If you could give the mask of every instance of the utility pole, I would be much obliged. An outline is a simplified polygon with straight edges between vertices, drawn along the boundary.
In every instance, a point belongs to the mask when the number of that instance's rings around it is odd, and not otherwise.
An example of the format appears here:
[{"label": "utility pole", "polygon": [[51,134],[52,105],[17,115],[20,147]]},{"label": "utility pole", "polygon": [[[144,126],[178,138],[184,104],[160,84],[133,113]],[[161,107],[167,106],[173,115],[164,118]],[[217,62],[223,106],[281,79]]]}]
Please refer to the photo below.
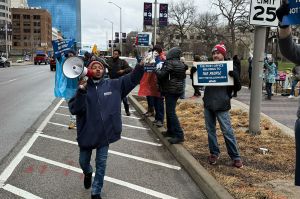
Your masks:
[{"label": "utility pole", "polygon": [[7,21],[5,18],[5,39],[6,53],[6,59],[8,59],[8,47],[7,43],[8,39],[8,29],[7,31],[8,27]]},{"label": "utility pole", "polygon": [[156,45],[157,35],[157,0],[155,0],[154,5],[154,47]]},{"label": "utility pole", "polygon": [[106,18],[103,19],[111,23],[112,27],[112,34],[111,47],[111,55],[113,55],[113,44],[114,46],[113,37],[113,22],[109,20]]},{"label": "utility pole", "polygon": [[255,41],[254,46],[253,57],[252,66],[251,87],[250,107],[249,116],[249,130],[251,134],[255,134],[260,133],[260,120],[261,108],[262,90],[263,68],[264,60],[265,44],[266,32],[266,28],[261,26],[256,26],[255,29],[255,34],[254,39]]}]

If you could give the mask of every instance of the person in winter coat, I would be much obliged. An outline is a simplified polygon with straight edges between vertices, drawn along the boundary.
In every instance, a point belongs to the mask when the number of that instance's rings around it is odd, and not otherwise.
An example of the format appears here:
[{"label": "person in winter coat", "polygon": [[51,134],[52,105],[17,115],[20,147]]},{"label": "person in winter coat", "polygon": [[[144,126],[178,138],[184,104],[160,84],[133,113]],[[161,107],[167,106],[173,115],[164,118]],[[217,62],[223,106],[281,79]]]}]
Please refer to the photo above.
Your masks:
[{"label": "person in winter coat", "polygon": [[[237,70],[238,76],[240,79],[241,69],[241,63],[239,57],[238,59],[238,55],[234,55],[233,59],[233,63]],[[234,92],[232,96],[233,97],[237,97],[237,92],[235,89]]]},{"label": "person in winter coat", "polygon": [[[277,17],[279,21],[279,45],[282,55],[297,65],[300,65],[300,45],[295,43],[292,38],[291,31],[292,31],[290,26],[286,25],[282,25],[282,20],[284,16],[288,15],[290,10],[289,6],[286,2],[282,2],[284,3],[280,6],[276,12]],[[297,119],[295,123],[295,133],[296,153],[295,177],[295,184],[296,186],[300,186],[300,99],[299,102],[297,114]]]},{"label": "person in winter coat", "polygon": [[270,59],[265,59],[265,64],[264,64],[266,71],[265,69],[265,74],[266,88],[267,96],[266,98],[267,100],[271,100],[272,92],[272,86],[274,82],[275,84],[276,72],[276,66],[274,62],[269,58]]},{"label": "person in winter coat", "polygon": [[[233,71],[229,71],[229,76],[234,77],[234,86],[206,86],[205,88],[203,100],[204,104],[204,109],[205,123],[208,134],[208,139],[210,155],[208,158],[208,162],[213,165],[216,164],[219,157],[220,152],[217,140],[216,129],[216,119],[217,119],[221,128],[226,145],[228,154],[233,162],[232,166],[239,168],[243,167],[243,164],[241,160],[236,139],[232,128],[230,119],[229,110],[231,109],[231,105],[230,101],[232,92],[236,90],[238,92],[241,88],[241,84],[238,75],[237,68],[236,70],[235,66]],[[215,46],[212,51],[213,61],[224,61],[226,56],[226,47],[222,43]]]},{"label": "person in winter coat", "polygon": [[[193,75],[197,70],[197,68],[193,65],[190,70],[190,78],[192,81],[192,86],[194,90],[194,95],[190,98],[197,98],[201,96],[200,87],[201,86],[198,86],[194,85],[194,82]],[[201,60],[200,56],[199,55],[195,55],[194,58],[194,62],[200,62]]]},{"label": "person in winter coat", "polygon": [[184,81],[183,81],[186,77],[185,71],[189,68],[179,60],[182,54],[182,50],[177,47],[173,47],[175,48],[170,49],[166,56],[166,60],[162,68],[156,71],[157,76],[158,80],[158,84],[162,93],[165,97],[166,112],[167,120],[167,130],[164,134],[165,137],[172,137],[168,141],[172,144],[180,143],[184,141],[184,133],[180,125],[178,118],[176,114],[176,104],[178,99],[184,91]]},{"label": "person in winter coat", "polygon": [[[111,79],[115,79],[127,74],[132,71],[132,69],[125,60],[119,58],[121,54],[121,51],[117,49],[116,48],[113,52],[113,56],[109,59],[107,60],[108,66],[109,64],[108,70],[109,78]],[[127,116],[130,116],[129,106],[127,96],[125,96],[122,100],[123,102],[125,111]]]},{"label": "person in winter coat", "polygon": [[120,139],[122,130],[121,111],[121,100],[138,84],[144,73],[143,63],[138,64],[131,73],[123,76],[118,79],[104,79],[105,68],[101,62],[94,61],[89,64],[88,68],[92,70],[94,76],[86,81],[81,80],[76,95],[68,102],[69,109],[71,113],[77,116],[77,140],[80,151],[79,156],[79,162],[84,174],[84,187],[88,190],[91,186],[93,169],[90,162],[93,149],[96,149],[96,157],[95,161],[96,165],[96,170],[91,192],[92,196],[92,199],[100,199],[101,191],[105,173],[109,145],[114,142]]}]

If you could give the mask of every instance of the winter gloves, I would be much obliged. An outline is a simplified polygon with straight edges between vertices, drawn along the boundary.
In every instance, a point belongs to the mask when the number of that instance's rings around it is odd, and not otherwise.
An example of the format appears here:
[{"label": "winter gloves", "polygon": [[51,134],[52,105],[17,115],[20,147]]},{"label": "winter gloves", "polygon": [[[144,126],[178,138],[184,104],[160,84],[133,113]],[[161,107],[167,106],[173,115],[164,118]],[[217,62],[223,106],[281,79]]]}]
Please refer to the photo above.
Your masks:
[{"label": "winter gloves", "polygon": [[283,1],[282,5],[276,10],[276,14],[279,21],[279,27],[283,29],[287,28],[290,26],[288,25],[281,25],[282,23],[283,17],[289,14],[289,4],[285,1]]}]

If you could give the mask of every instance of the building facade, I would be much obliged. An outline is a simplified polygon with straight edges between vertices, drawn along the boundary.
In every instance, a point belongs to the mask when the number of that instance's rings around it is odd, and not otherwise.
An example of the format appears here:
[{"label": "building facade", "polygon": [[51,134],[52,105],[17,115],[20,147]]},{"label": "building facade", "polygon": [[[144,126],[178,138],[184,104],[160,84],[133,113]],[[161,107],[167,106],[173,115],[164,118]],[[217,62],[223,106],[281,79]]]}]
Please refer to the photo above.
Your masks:
[{"label": "building facade", "polygon": [[0,0],[0,56],[3,55],[8,55],[10,51],[12,43],[11,28],[11,1],[9,0]]},{"label": "building facade", "polygon": [[11,0],[11,8],[27,8],[28,7],[27,0]]},{"label": "building facade", "polygon": [[77,48],[81,46],[81,0],[50,0],[52,1],[46,0],[28,0],[28,3],[29,7],[40,7],[48,10],[52,17],[52,26],[58,29],[61,33],[64,38],[69,39],[75,39],[77,44]]},{"label": "building facade", "polygon": [[50,13],[47,10],[41,9],[12,8],[12,27],[13,31],[12,36],[12,46],[11,55],[33,55],[40,51],[47,53],[52,51],[52,22]]}]

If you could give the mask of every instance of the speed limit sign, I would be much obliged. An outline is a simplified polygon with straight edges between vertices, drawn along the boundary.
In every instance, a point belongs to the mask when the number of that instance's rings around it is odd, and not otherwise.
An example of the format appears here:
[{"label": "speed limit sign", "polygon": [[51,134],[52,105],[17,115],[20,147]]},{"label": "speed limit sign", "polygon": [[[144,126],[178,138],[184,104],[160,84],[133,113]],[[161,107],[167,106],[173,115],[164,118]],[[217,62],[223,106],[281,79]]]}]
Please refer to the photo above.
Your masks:
[{"label": "speed limit sign", "polygon": [[276,11],[280,6],[280,1],[282,0],[253,0],[251,1],[250,20],[250,24],[252,25],[271,26],[276,26],[278,25],[278,21],[276,15]]}]

